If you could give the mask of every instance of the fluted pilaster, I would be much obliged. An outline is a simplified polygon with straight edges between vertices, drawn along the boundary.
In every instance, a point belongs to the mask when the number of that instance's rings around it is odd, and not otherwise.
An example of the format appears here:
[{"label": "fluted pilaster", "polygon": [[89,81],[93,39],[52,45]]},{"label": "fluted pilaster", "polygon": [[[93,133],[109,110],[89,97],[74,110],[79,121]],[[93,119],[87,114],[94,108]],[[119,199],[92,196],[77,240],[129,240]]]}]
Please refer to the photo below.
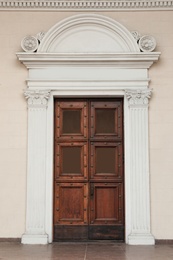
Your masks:
[{"label": "fluted pilaster", "polygon": [[48,98],[49,100],[50,91],[42,91],[28,90],[24,92],[24,94],[27,100],[28,106],[28,154],[27,177],[27,199],[26,222],[26,231],[22,238],[22,243],[27,244],[46,244],[48,239],[45,230],[45,180],[46,160],[45,162],[46,154],[46,128],[47,122],[46,113]]},{"label": "fluted pilaster", "polygon": [[130,172],[130,177],[131,195],[131,217],[132,221],[131,226],[131,233],[128,238],[129,244],[154,244],[154,239],[150,231],[150,209],[149,186],[149,158],[148,149],[149,151],[148,142],[148,106],[149,100],[151,96],[151,90],[133,91],[127,91],[126,96],[128,100],[129,107],[130,141]]}]

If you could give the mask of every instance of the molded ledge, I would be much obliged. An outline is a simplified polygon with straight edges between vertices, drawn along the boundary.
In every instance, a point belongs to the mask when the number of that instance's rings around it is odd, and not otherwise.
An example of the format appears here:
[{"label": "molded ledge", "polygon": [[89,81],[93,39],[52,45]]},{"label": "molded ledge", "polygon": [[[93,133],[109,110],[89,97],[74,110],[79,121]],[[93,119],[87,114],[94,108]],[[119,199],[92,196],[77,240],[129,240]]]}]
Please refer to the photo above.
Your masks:
[{"label": "molded ledge", "polygon": [[91,65],[96,64],[102,66],[109,65],[113,65],[116,67],[125,67],[130,68],[134,67],[139,68],[149,68],[154,62],[158,61],[159,57],[161,53],[159,52],[141,52],[137,53],[110,53],[92,54],[90,53],[86,54],[82,53],[74,54],[69,53],[65,54],[53,53],[18,53],[16,54],[18,58],[28,69],[33,68],[39,68],[55,66],[59,65],[59,64],[77,65],[81,64],[86,65]]},{"label": "molded ledge", "polygon": [[136,234],[138,233],[129,235],[128,240],[128,244],[131,245],[153,245],[155,244],[155,240],[153,236],[150,234]]},{"label": "molded ledge", "polygon": [[24,244],[48,244],[48,236],[47,234],[41,235],[37,235],[31,234],[33,235],[26,234],[25,233],[22,237],[21,243]]}]

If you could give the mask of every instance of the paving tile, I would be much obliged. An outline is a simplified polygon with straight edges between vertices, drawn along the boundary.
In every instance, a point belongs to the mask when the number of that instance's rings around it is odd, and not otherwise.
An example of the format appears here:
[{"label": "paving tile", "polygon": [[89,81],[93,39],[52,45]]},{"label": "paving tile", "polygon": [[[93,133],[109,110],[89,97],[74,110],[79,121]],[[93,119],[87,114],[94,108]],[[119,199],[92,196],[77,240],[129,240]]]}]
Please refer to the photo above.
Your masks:
[{"label": "paving tile", "polygon": [[58,260],[173,260],[173,245],[167,245],[145,246],[131,246],[123,244],[111,243],[90,243],[92,242],[84,243],[55,243],[47,245],[23,245],[19,243],[14,243],[10,242],[6,243],[2,242],[0,244],[0,260],[47,260],[51,259]]}]

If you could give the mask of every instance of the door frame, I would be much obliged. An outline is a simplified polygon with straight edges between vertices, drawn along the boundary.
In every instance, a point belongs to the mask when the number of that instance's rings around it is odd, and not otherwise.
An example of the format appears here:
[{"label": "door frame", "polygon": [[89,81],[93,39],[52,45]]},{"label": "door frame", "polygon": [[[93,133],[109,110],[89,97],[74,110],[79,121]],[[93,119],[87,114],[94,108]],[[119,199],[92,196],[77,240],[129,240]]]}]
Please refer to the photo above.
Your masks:
[{"label": "door frame", "polygon": [[[53,150],[54,140],[53,136],[54,126],[54,97],[70,98],[74,97],[104,98],[104,97],[108,98],[108,95],[105,95],[102,90],[97,90],[94,95],[89,94],[88,90],[85,94],[81,89],[73,94],[64,93],[64,91],[52,91],[50,95],[49,104],[47,110],[47,114],[49,123],[47,126],[47,159],[46,163],[47,167],[46,182],[46,221],[45,225],[46,233],[49,234],[49,243],[53,242],[53,225],[51,224],[53,219],[53,191],[54,193],[53,184],[54,176],[53,161],[54,155]],[[125,210],[125,243],[130,244],[129,238],[132,233],[132,217],[133,219],[132,210],[132,196],[138,196],[135,190],[133,195],[132,186],[132,181],[131,177],[133,173],[132,170],[131,159],[131,147],[130,147],[132,139],[131,134],[131,130],[132,126],[130,123],[130,111],[129,102],[126,96],[125,91],[121,90],[119,91],[114,91],[113,90],[114,94],[109,92],[110,98],[123,97],[124,99],[124,134],[124,158],[125,156],[124,165],[124,188]],[[144,195],[146,199],[145,206],[142,202],[143,207],[148,208],[146,212],[147,222],[148,229],[144,236],[145,236],[145,243],[148,242],[151,244],[154,244],[154,239],[150,232],[150,222],[149,209],[150,205],[149,200],[149,185]],[[148,147],[148,138],[149,137],[145,136],[145,145]],[[134,209],[141,203],[140,199],[136,204],[133,205]],[[146,122],[146,132],[148,127],[148,118]],[[136,151],[137,147],[133,147],[135,155]],[[149,158],[145,159],[148,160],[144,163],[149,164]],[[149,172],[148,166],[150,165],[146,165],[147,173]],[[138,121],[134,121],[133,124],[138,124]],[[146,149],[147,156],[148,157],[148,150]],[[143,135],[148,134],[148,131]],[[147,178],[147,182],[149,184]],[[131,167],[128,166],[131,165]]]},{"label": "door frame", "polygon": [[[148,70],[152,64],[158,60],[160,53],[154,52],[141,52],[136,40],[126,28],[114,20],[107,17],[95,14],[83,14],[70,17],[52,27],[45,36],[36,53],[29,52],[17,54],[18,58],[29,70],[29,78],[27,82],[28,89],[24,92],[28,105],[28,140],[27,173],[26,230],[22,237],[22,244],[44,244],[52,242],[53,212],[53,148],[54,140],[53,136],[54,126],[54,97],[88,97],[93,98],[124,97],[124,150],[125,160],[124,164],[125,188],[125,240],[127,244],[142,244],[147,245],[154,244],[155,240],[151,233],[150,214],[149,160],[148,113],[148,106],[152,91],[148,89],[149,83]],[[82,53],[78,53],[78,41],[72,36],[77,34],[82,41],[84,36],[89,44],[91,38],[94,44],[84,45]],[[103,36],[105,44],[100,44],[100,40]],[[87,34],[83,34],[83,28],[87,28]],[[99,32],[93,35],[93,30]],[[101,48],[98,53],[97,45]],[[66,44],[61,44],[63,39]]]},{"label": "door frame", "polygon": [[[53,164],[54,139],[53,135],[54,129],[54,97],[70,98],[72,97],[109,98],[124,97],[124,154],[125,158],[124,162],[125,208],[125,242],[128,244],[154,244],[155,242],[154,238],[151,233],[150,222],[150,202],[149,179],[149,160],[148,125],[148,104],[151,94],[151,90],[148,90],[147,86],[139,90],[138,81],[135,88],[133,84],[133,89],[127,91],[114,89],[105,91],[104,90],[97,88],[92,95],[91,90],[80,89],[63,91],[65,89],[46,91],[47,95],[49,95],[49,99],[43,112],[44,121],[40,122],[39,114],[35,115],[38,120],[38,125],[34,127],[32,116],[34,112],[38,113],[37,104],[35,109],[34,99],[36,100],[42,96],[42,90],[36,90],[34,87],[24,93],[28,100],[28,123],[29,131],[28,135],[30,152],[28,150],[28,169],[33,163],[33,153],[35,149],[33,145],[31,149],[30,146],[33,142],[33,138],[36,133],[35,128],[37,126],[37,132],[39,137],[43,124],[46,132],[44,134],[45,142],[42,138],[41,144],[44,148],[44,152],[39,160],[45,161],[45,182],[41,184],[37,180],[37,185],[41,185],[40,187],[45,198],[44,203],[44,208],[40,209],[40,212],[43,218],[42,223],[43,230],[41,235],[28,234],[28,230],[22,237],[22,243],[27,244],[39,244],[52,243],[53,239],[53,183],[54,173]],[[34,176],[29,175],[31,179],[27,190],[29,200],[29,194],[32,194],[32,200],[33,206],[35,203],[32,191],[33,193]],[[29,227],[32,216],[27,215],[28,226]],[[27,204],[29,213],[32,207],[28,202]],[[137,177],[137,172],[140,168],[140,173]],[[141,157],[140,149],[144,157]],[[141,214],[138,220],[138,214]],[[31,103],[30,99],[34,100]],[[142,139],[139,140],[140,135]]]}]

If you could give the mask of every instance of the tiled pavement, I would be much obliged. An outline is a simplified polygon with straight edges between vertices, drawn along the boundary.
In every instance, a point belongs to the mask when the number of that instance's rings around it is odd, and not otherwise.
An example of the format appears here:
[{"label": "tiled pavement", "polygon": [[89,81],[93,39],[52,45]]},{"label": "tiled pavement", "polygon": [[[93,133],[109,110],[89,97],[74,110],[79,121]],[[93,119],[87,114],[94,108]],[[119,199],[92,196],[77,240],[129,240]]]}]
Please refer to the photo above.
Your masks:
[{"label": "tiled pavement", "polygon": [[20,259],[24,260],[26,259],[30,260],[45,259],[70,260],[173,260],[173,245],[166,245],[144,246],[131,246],[123,244],[103,242],[98,242],[90,243],[92,242],[80,243],[55,243],[47,245],[23,245],[19,243],[5,242],[0,242],[0,259]]}]

